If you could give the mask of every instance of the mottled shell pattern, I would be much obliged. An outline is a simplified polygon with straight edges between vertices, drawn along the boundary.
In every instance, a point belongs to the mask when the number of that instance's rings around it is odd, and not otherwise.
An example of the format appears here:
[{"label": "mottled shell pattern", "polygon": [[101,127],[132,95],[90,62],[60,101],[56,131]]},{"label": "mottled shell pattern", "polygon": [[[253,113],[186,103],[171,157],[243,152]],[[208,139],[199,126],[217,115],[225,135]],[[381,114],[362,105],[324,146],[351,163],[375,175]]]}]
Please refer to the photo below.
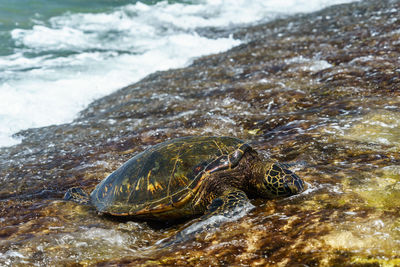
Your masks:
[{"label": "mottled shell pattern", "polygon": [[96,207],[98,211],[114,215],[143,215],[163,212],[181,207],[188,202],[204,180],[210,173],[220,170],[235,167],[242,157],[245,151],[251,148],[241,140],[229,137],[183,137],[158,144],[136,155],[102,181],[91,194],[91,201]]}]

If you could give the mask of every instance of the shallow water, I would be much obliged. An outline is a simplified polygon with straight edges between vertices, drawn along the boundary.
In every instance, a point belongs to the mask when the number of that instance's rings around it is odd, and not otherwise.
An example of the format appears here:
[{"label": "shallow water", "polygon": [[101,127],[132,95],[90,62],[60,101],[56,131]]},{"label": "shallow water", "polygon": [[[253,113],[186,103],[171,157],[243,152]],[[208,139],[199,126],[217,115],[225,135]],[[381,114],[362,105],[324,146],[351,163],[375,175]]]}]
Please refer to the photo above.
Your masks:
[{"label": "shallow water", "polygon": [[[152,74],[140,82],[93,103],[73,123],[23,131],[19,135],[23,140],[19,146],[1,149],[0,190],[0,265],[86,265],[93,266],[125,264],[146,266],[163,265],[295,266],[302,264],[309,266],[400,266],[400,146],[400,98],[399,1],[365,1],[344,7],[333,7],[311,15],[294,17],[235,31],[235,38],[242,38],[248,42],[225,53],[199,59],[186,68]],[[196,219],[174,225],[163,225],[99,216],[93,209],[60,200],[66,189],[78,185],[89,191],[100,181],[133,155],[152,145],[177,136],[206,135],[231,135],[247,140],[264,156],[283,162],[299,162],[293,169],[308,183],[308,190],[296,196],[268,201],[252,199],[253,208],[236,220],[224,222],[219,228],[197,234],[193,239],[164,248],[157,247],[156,243],[175,234],[181,229],[194,229],[201,223]]]}]

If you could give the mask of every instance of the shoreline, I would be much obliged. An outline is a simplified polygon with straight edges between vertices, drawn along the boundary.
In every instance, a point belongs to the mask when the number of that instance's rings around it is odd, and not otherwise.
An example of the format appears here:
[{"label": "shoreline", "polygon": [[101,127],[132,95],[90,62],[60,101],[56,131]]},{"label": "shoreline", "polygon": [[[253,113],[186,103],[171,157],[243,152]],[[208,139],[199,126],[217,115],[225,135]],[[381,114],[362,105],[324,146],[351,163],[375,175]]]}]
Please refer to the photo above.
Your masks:
[{"label": "shoreline", "polygon": [[[152,251],[151,256],[125,254],[123,247],[146,248],[155,240],[165,238],[164,234],[140,225],[147,235],[137,237],[137,243],[112,244],[115,250],[96,258],[90,246],[79,261],[94,264],[150,264],[214,265],[221,262],[236,264],[277,264],[342,265],[349,262],[368,265],[399,260],[398,233],[396,224],[400,215],[396,208],[398,189],[380,191],[380,181],[397,183],[396,168],[400,163],[398,133],[381,125],[398,127],[400,119],[400,52],[399,47],[400,1],[365,1],[329,7],[310,14],[297,15],[237,30],[233,34],[246,42],[225,52],[201,57],[185,68],[156,72],[135,83],[91,103],[72,123],[25,130],[17,134],[24,137],[20,145],[0,149],[0,180],[4,186],[0,189],[0,210],[3,242],[0,246],[0,253],[6,254],[11,243],[15,251],[28,247],[24,260],[31,263],[72,264],[68,255],[77,255],[75,240],[79,243],[92,226],[125,236],[124,223],[106,219],[85,208],[80,208],[61,200],[65,191],[72,186],[79,186],[90,192],[96,184],[134,155],[150,146],[172,138],[190,135],[230,135],[246,140],[266,157],[282,162],[307,162],[296,172],[314,187],[311,193],[297,198],[272,201],[260,204],[255,199],[256,209],[241,221],[228,224],[229,231],[203,236],[184,247],[178,246],[171,251]],[[71,245],[61,246],[48,240],[60,238],[65,234],[74,236]],[[365,240],[358,236],[360,230],[357,225],[369,226]],[[373,234],[374,229],[391,237],[383,241]],[[382,220],[381,228],[375,229],[373,220]],[[378,192],[380,201],[372,201],[378,197],[365,192]],[[36,250],[38,244],[45,248],[41,253]],[[247,228],[256,229],[249,237]]]},{"label": "shoreline", "polygon": [[[75,119],[80,110],[81,112],[83,107],[89,105],[88,101],[84,100],[85,98],[80,98],[75,101],[74,100],[75,104],[69,104],[66,102],[60,102],[55,98],[51,100],[48,104],[49,108],[40,108],[47,105],[43,101],[42,105],[36,100],[34,94],[33,96],[32,103],[39,108],[35,108],[28,113],[22,118],[18,119],[24,112],[16,112],[15,116],[15,120],[11,119],[12,115],[10,118],[6,117],[6,119],[10,121],[10,124],[14,130],[13,133],[14,136],[18,135],[18,132],[28,130],[27,128],[20,127],[25,124],[21,120],[31,117],[35,118],[40,117],[41,114],[45,114],[47,109],[48,110],[54,109],[53,103],[57,103],[60,107],[55,113],[59,114],[59,118],[49,115],[42,119],[42,122],[37,123],[33,120],[30,125],[37,125],[31,128],[37,128],[44,127],[52,125],[57,125],[61,124],[70,123]],[[242,40],[247,37],[243,35],[248,27],[254,27],[255,25],[266,24],[262,22],[254,23],[255,22],[244,25],[240,25],[237,27],[228,26],[224,27],[213,27],[195,28],[196,36],[205,37],[209,38],[210,40],[214,40],[224,38],[229,38],[229,36],[234,34]],[[103,88],[99,90],[100,95],[104,95],[104,92],[114,92],[122,88],[125,83],[118,83],[121,79],[117,79],[116,83],[108,85],[108,88],[113,88],[114,91],[107,89]],[[2,142],[0,143],[5,144],[6,140],[10,139],[10,143],[4,147],[8,147],[18,143],[16,138],[14,143],[10,136],[6,136],[5,133],[10,131],[10,129],[2,130],[0,138]],[[71,94],[86,95],[93,95],[93,93],[86,93],[85,91],[91,92],[91,90],[84,90],[84,94],[79,93],[75,90],[70,92]],[[58,110],[68,110],[70,109],[76,112],[67,114],[64,112],[58,112]],[[46,90],[42,95],[41,99],[46,99],[46,93],[51,95],[51,91]],[[289,14],[276,15],[279,17],[291,17],[290,13]],[[85,84],[87,79],[84,81],[77,85],[79,88]],[[12,101],[17,105],[16,110],[20,106],[19,101]],[[66,92],[60,91],[59,94],[65,94],[66,98],[68,98]],[[41,113],[37,114],[35,110],[42,110],[42,113]],[[51,84],[43,84],[44,88],[46,88]],[[105,79],[102,84],[107,83],[106,81],[113,79]],[[91,80],[94,78],[89,75],[87,78]],[[93,86],[100,86],[94,81]],[[59,83],[60,87],[65,87],[65,85]],[[16,99],[24,99],[24,97],[16,97]],[[123,69],[119,73],[126,73]],[[15,88],[19,90],[23,91],[23,88]],[[67,74],[66,81],[70,78]],[[78,103],[81,110],[77,109]],[[10,83],[10,89],[14,86]],[[75,86],[67,85],[67,87],[75,87]],[[137,81],[139,79],[133,79],[133,81]],[[92,98],[92,102],[97,99]],[[25,109],[29,111],[29,106]],[[274,14],[270,16],[276,17]],[[40,65],[36,67],[40,69]],[[43,123],[47,120],[47,124]],[[192,57],[195,59],[199,57]],[[127,83],[126,86],[130,86]],[[25,110],[23,107],[22,110]],[[102,79],[101,77],[98,78]]]}]

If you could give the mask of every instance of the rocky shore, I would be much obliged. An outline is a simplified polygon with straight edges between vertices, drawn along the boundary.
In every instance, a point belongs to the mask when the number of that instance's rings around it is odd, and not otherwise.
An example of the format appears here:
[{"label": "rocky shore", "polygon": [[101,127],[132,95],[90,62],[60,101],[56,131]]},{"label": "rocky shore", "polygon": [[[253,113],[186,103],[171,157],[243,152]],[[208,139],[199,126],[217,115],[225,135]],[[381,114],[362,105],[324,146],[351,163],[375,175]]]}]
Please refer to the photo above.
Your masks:
[{"label": "rocky shore", "polygon": [[[319,12],[280,19],[266,24],[233,29],[200,29],[198,33],[210,36],[232,36],[243,40],[243,44],[224,53],[200,58],[185,68],[155,73],[136,83],[92,103],[72,123],[27,130],[17,134],[22,140],[21,144],[0,150],[0,265],[48,264],[53,265],[79,265],[136,264],[152,266],[157,264],[206,265],[231,265],[293,266],[297,264],[312,266],[400,266],[400,108],[400,1],[371,1],[329,7]],[[72,186],[81,186],[90,192],[97,183],[135,154],[150,146],[168,139],[187,135],[230,135],[246,140],[267,157],[286,162],[297,161],[306,162],[295,171],[311,186],[307,193],[294,198],[269,201],[253,200],[256,209],[238,221],[227,223],[222,230],[200,235],[192,242],[163,251],[152,247],[154,241],[173,234],[180,226],[158,229],[141,222],[121,221],[97,215],[93,210],[61,200],[65,190]]]}]

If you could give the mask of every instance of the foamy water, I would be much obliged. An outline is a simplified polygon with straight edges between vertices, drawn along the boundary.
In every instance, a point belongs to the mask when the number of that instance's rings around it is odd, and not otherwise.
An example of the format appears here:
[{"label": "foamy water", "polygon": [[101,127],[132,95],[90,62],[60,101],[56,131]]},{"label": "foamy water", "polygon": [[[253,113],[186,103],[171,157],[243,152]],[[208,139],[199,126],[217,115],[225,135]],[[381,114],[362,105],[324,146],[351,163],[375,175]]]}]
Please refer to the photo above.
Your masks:
[{"label": "foamy water", "polygon": [[188,3],[168,3],[164,1],[149,5],[139,2],[111,9],[107,12],[93,13],[79,13],[67,12],[62,15],[40,20],[34,20],[33,26],[27,29],[16,27],[9,31],[10,42],[14,44],[13,52],[0,57],[0,146],[9,146],[20,142],[11,135],[24,129],[68,122],[72,121],[80,110],[84,108],[92,101],[139,80],[150,73],[160,70],[182,67],[190,63],[192,59],[203,55],[221,52],[240,44],[239,40],[228,38],[209,39],[196,33],[198,27],[232,27],[243,24],[271,20],[278,16],[302,12],[311,12],[333,4],[353,2],[349,0],[334,0],[330,1],[318,0],[292,0],[283,2],[276,0],[259,0],[255,1],[243,0],[230,1],[226,0],[205,0]]}]

